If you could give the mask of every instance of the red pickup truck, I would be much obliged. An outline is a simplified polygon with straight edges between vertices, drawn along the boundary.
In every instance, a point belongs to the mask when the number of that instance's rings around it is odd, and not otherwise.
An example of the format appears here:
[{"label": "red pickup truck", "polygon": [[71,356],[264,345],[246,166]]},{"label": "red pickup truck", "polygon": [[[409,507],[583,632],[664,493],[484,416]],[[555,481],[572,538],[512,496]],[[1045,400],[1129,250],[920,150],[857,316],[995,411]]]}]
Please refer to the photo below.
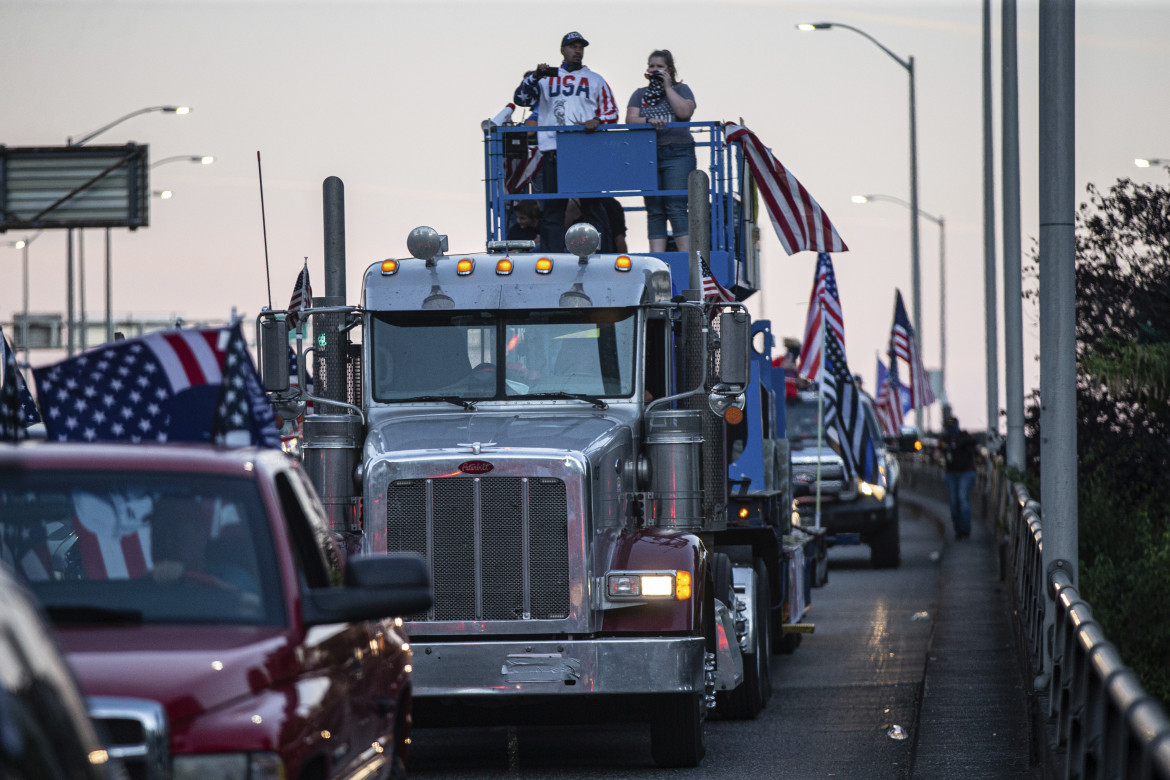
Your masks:
[{"label": "red pickup truck", "polygon": [[167,445],[73,445],[38,442],[0,447],[0,552],[45,608],[86,697],[91,715],[104,732],[111,756],[122,759],[133,778],[269,778],[402,777],[410,735],[410,648],[397,616],[427,609],[432,591],[425,561],[417,556],[355,556],[346,560],[325,522],[320,502],[300,466],[280,452]]}]

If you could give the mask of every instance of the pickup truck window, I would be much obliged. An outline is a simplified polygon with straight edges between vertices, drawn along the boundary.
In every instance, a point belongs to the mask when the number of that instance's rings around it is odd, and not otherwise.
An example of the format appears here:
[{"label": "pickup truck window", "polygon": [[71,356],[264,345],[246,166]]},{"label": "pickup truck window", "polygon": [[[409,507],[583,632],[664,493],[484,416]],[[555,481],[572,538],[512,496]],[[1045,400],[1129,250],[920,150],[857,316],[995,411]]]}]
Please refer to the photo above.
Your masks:
[{"label": "pickup truck window", "polygon": [[375,314],[371,337],[374,400],[383,402],[406,401],[416,399],[466,401],[573,394],[630,397],[634,391],[634,363],[636,352],[636,308],[599,308],[482,312],[391,312]]},{"label": "pickup truck window", "polygon": [[235,477],[118,471],[7,471],[0,472],[0,557],[10,563],[44,605],[54,622],[226,623],[280,625],[284,614],[269,523],[255,481]]}]

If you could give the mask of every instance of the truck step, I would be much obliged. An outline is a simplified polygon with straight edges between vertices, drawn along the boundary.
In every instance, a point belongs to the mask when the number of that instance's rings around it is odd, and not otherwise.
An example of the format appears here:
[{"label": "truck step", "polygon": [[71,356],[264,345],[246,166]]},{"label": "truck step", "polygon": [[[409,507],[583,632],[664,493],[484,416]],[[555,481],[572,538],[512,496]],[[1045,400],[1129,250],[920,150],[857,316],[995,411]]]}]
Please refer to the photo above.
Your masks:
[{"label": "truck step", "polygon": [[784,624],[782,628],[782,634],[812,634],[815,630],[815,624],[811,623],[794,623],[792,624]]}]

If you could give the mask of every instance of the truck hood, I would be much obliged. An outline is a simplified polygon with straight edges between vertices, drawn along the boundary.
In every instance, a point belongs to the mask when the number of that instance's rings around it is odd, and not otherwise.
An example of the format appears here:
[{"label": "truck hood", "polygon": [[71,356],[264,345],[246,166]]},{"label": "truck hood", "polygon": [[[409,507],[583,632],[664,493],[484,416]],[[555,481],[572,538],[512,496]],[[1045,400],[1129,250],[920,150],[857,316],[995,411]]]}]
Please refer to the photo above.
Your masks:
[{"label": "truck hood", "polygon": [[144,626],[88,627],[58,626],[57,634],[86,696],[113,696],[149,699],[162,703],[173,725],[181,723],[243,696],[255,694],[293,673],[292,652],[286,629],[273,626]]},{"label": "truck hood", "polygon": [[518,412],[501,413],[483,412],[395,417],[377,422],[372,426],[368,441],[373,455],[391,450],[430,450],[461,449],[477,443],[487,447],[490,443],[496,448],[514,448],[555,449],[565,451],[586,451],[592,443],[608,436],[621,424],[618,419],[595,410],[569,411],[560,406],[556,415],[545,412]]}]

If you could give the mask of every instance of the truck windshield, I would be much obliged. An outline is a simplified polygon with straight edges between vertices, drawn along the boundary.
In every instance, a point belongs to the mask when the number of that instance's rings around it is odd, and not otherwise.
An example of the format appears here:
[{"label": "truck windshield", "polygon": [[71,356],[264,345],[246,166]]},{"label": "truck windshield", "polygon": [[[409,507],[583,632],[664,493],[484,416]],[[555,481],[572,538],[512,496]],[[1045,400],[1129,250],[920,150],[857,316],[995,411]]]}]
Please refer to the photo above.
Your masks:
[{"label": "truck windshield", "polygon": [[33,592],[56,622],[103,623],[107,622],[278,625],[285,623],[272,538],[257,485],[251,480],[183,474],[150,474],[107,471],[103,472],[0,470],[0,556]]},{"label": "truck windshield", "polygon": [[555,394],[576,394],[595,397],[630,397],[634,391],[637,310],[632,308],[598,308],[525,311],[465,312],[390,312],[375,314],[371,337],[372,361],[372,393],[375,401],[386,402],[431,398],[478,400],[549,397]]},{"label": "truck windshield", "polygon": [[787,438],[794,443],[802,443],[815,442],[818,437],[818,400],[814,398],[809,399],[804,398],[797,400],[789,400],[786,404],[786,430]]}]

